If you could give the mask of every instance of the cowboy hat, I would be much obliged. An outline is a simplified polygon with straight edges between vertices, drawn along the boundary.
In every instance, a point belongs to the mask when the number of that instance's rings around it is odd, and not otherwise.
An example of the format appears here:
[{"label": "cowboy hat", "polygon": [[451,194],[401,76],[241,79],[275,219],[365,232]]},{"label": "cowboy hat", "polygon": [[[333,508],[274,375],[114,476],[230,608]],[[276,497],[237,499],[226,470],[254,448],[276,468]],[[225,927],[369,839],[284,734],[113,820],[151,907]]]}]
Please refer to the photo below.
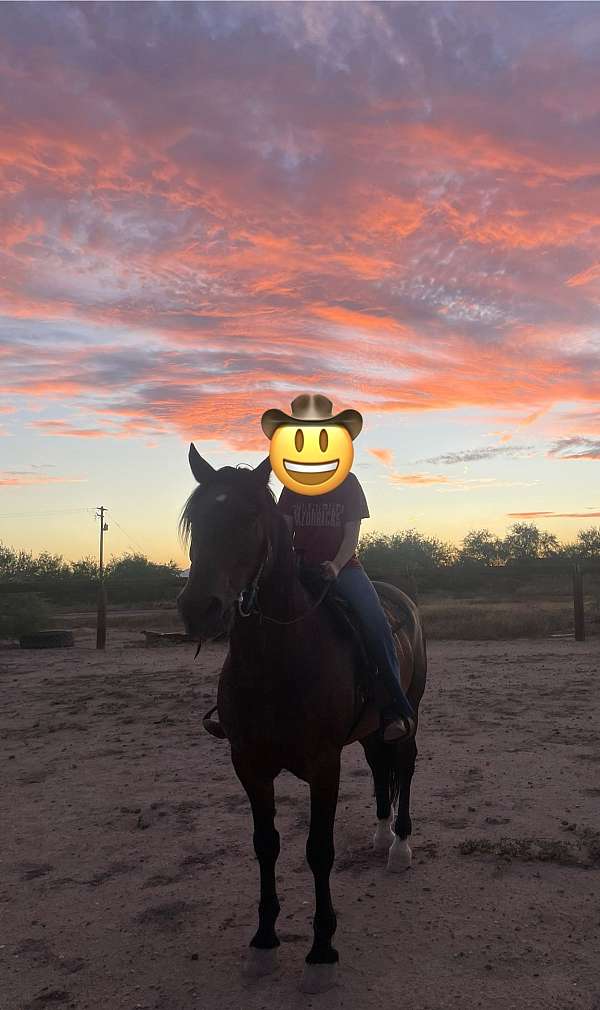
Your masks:
[{"label": "cowboy hat", "polygon": [[262,416],[261,425],[264,433],[270,440],[275,429],[280,426],[286,424],[303,426],[310,425],[336,424],[345,427],[354,441],[362,429],[363,419],[360,413],[352,408],[344,410],[334,416],[332,414],[332,401],[320,394],[307,393],[297,396],[291,403],[292,414],[288,415],[276,408],[267,410]]}]

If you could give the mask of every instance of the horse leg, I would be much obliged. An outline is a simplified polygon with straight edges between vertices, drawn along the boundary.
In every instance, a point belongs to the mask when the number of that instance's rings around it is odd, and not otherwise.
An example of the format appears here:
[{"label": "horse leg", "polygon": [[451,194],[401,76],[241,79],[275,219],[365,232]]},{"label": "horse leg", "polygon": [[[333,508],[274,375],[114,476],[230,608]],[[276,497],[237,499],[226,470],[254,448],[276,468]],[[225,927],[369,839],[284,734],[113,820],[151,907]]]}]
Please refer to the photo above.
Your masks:
[{"label": "horse leg", "polygon": [[256,977],[268,974],[277,968],[277,949],[280,943],[275,931],[275,925],[280,909],[276,891],[275,866],[280,850],[280,837],[274,825],[275,807],[273,778],[258,778],[248,773],[247,762],[235,760],[232,755],[235,770],[247,793],[251,804],[254,825],[253,840],[255,852],[260,865],[260,893],[258,930],[250,942],[250,953],[245,969],[247,974]]},{"label": "horse leg", "polygon": [[392,828],[393,814],[390,793],[390,771],[388,755],[385,749],[387,746],[376,733],[361,741],[370,768],[373,776],[378,822],[373,839],[373,847],[375,851],[388,851],[395,839]]},{"label": "horse leg", "polygon": [[414,772],[417,753],[416,740],[412,738],[404,744],[398,744],[398,772],[399,778],[398,811],[394,825],[395,839],[389,851],[387,866],[387,870],[393,872],[400,872],[405,870],[411,865],[412,857],[412,851],[408,842],[408,838],[412,832],[412,824],[410,814],[410,795],[411,783]]},{"label": "horse leg", "polygon": [[314,939],[312,947],[307,957],[300,989],[308,993],[323,992],[336,984],[338,953],[333,947],[331,941],[338,925],[330,894],[330,874],[335,856],[333,833],[339,786],[340,768],[340,756],[338,752],[319,767],[309,779],[311,804],[310,828],[306,848],[307,860],[314,876],[316,905],[313,923]]}]

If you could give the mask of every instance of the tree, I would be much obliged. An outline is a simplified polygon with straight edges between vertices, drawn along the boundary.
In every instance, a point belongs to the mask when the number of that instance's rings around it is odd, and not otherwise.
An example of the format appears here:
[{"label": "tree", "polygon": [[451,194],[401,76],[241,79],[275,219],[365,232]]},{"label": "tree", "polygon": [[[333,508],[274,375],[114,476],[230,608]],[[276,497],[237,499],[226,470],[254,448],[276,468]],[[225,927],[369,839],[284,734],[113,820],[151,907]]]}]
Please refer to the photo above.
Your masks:
[{"label": "tree", "polygon": [[558,540],[555,536],[544,531],[539,530],[534,523],[521,522],[513,524],[507,535],[501,543],[503,554],[508,562],[533,560],[541,558],[556,556],[560,549]]},{"label": "tree", "polygon": [[591,527],[586,530],[581,530],[578,532],[575,544],[573,545],[576,556],[589,558],[596,557],[600,557],[600,527]]},{"label": "tree", "polygon": [[0,544],[0,578],[16,580],[35,577],[52,578],[57,577],[62,578],[70,574],[70,568],[61,555],[52,555],[47,552],[43,552],[36,557],[32,553],[21,550],[17,552]]},{"label": "tree", "polygon": [[72,575],[77,578],[97,579],[99,572],[99,565],[95,558],[88,556],[77,561],[72,562],[70,567]]},{"label": "tree", "polygon": [[463,540],[458,556],[458,563],[473,562],[489,567],[497,565],[503,560],[503,545],[501,539],[493,535],[489,530],[471,530]]},{"label": "tree", "polygon": [[13,550],[0,543],[0,579],[7,579],[14,578],[16,567],[16,555]]},{"label": "tree", "polygon": [[61,578],[68,577],[71,573],[70,566],[61,555],[53,555],[48,552],[43,552],[34,559],[35,570],[33,574],[45,578]]},{"label": "tree", "polygon": [[130,553],[117,558],[113,558],[105,567],[106,578],[110,580],[138,580],[170,577],[179,575],[180,569],[176,562],[172,560],[165,564],[154,563],[141,553]]},{"label": "tree", "polygon": [[418,571],[431,571],[437,568],[451,564],[454,559],[454,548],[435,538],[427,538],[413,529],[390,535],[371,533],[361,539],[357,551],[359,558],[367,570],[382,574],[402,567]]}]

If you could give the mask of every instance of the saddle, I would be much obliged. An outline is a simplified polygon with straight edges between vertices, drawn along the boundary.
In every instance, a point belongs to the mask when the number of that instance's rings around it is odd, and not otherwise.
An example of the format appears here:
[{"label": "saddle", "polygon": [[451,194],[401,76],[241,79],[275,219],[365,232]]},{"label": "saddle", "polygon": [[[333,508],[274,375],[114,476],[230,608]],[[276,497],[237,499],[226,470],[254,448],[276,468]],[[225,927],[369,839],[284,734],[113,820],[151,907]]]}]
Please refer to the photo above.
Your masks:
[{"label": "saddle", "polygon": [[[353,643],[356,658],[354,682],[355,719],[345,744],[350,743],[376,728],[379,723],[379,713],[389,702],[389,696],[377,671],[377,667],[370,653],[357,615],[347,600],[336,592],[336,582],[332,580],[322,602],[328,609],[341,633]],[[402,654],[401,639],[405,639],[411,619],[410,611],[396,601],[394,606],[378,591],[380,601],[391,627],[397,651]],[[314,601],[320,598],[329,580],[325,579],[321,568],[297,560],[297,572],[301,581]],[[215,705],[203,718],[203,725],[208,732],[221,739],[227,737],[219,722],[211,718],[216,709]],[[402,677],[405,690],[410,682],[411,671],[406,682]]]}]

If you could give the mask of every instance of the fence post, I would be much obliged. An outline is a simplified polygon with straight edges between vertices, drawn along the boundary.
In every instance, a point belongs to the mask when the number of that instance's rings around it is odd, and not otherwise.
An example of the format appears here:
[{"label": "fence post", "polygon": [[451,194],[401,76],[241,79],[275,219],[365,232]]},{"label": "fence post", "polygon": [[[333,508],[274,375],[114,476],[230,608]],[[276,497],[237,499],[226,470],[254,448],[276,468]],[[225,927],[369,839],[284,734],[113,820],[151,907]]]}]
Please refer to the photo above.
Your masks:
[{"label": "fence post", "polygon": [[573,589],[574,611],[574,622],[575,640],[580,641],[585,641],[585,622],[584,609],[583,586],[583,576],[579,564],[575,563],[573,571]]}]

